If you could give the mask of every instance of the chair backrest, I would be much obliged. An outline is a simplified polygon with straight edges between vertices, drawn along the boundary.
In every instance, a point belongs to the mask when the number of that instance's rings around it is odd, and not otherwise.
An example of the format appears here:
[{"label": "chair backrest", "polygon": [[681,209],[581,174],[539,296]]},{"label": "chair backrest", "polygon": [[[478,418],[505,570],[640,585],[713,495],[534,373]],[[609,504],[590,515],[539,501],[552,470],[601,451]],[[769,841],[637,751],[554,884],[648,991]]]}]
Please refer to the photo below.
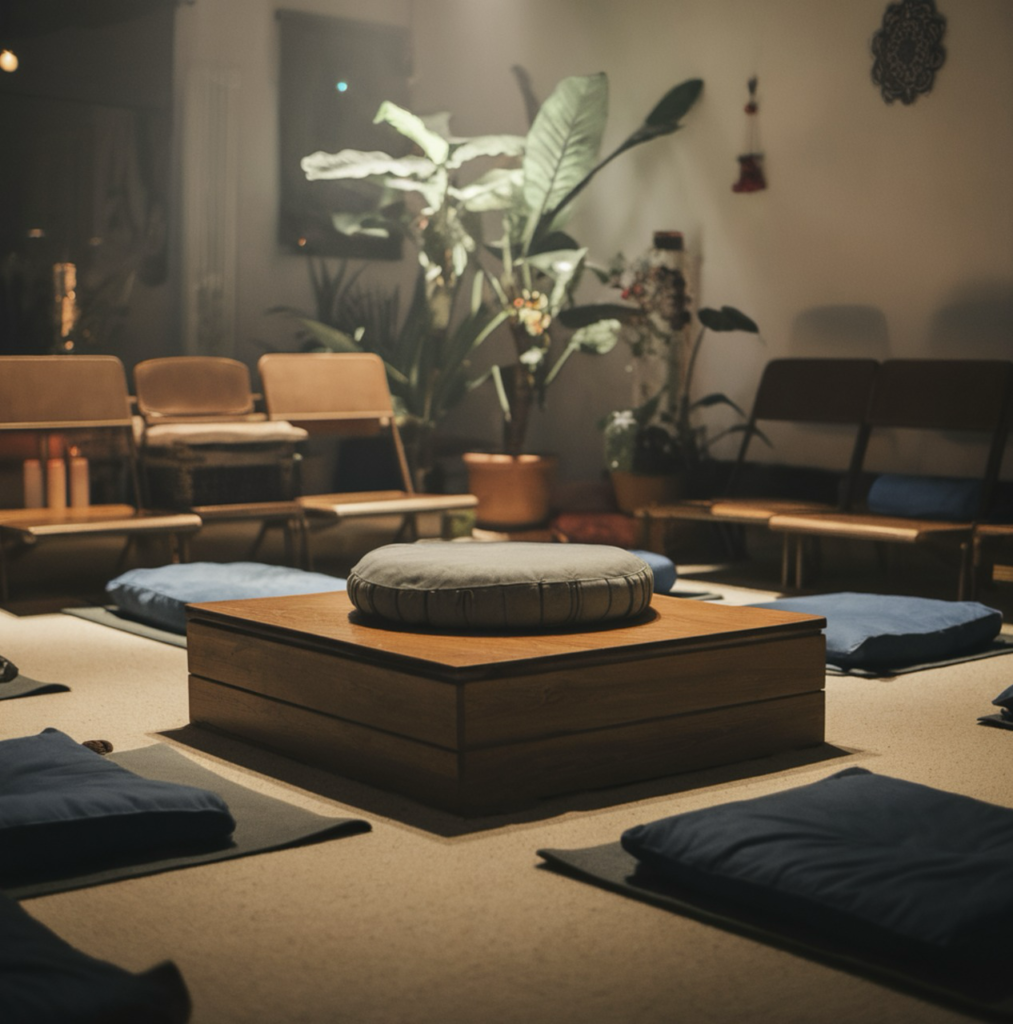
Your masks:
[{"label": "chair backrest", "polygon": [[368,353],[269,353],[261,357],[258,364],[269,419],[284,419],[310,430],[340,432],[355,424],[385,426],[393,419],[394,413],[383,362],[378,355]]},{"label": "chair backrest", "polygon": [[1013,408],[1013,362],[1004,360],[923,359],[897,359],[883,362],[878,372],[867,415],[869,430],[892,429],[980,434],[987,438],[988,447],[984,470],[978,478],[982,482],[979,512],[985,512],[990,504],[1001,464]]},{"label": "chair backrest", "polygon": [[765,421],[804,424],[851,426],[855,427],[855,439],[845,482],[844,497],[846,501],[864,448],[865,419],[873,386],[880,365],[875,359],[853,358],[812,358],[790,357],[771,360],[764,369],[729,484],[729,490],[733,489],[758,423]]},{"label": "chair backrest", "polygon": [[131,408],[124,366],[115,356],[69,354],[45,356],[0,356],[0,432],[30,432],[38,436],[40,456],[48,457],[53,434],[60,439],[64,448],[70,447],[68,434],[78,437],[85,454],[102,436],[112,442],[102,446],[126,467],[134,502],[141,501]]},{"label": "chair backrest", "polygon": [[254,413],[254,399],[250,384],[249,370],[244,363],[229,358],[209,356],[177,356],[145,360],[134,367],[134,380],[138,411],[147,423],[245,418]]},{"label": "chair backrest", "polygon": [[384,364],[380,357],[371,353],[268,353],[259,358],[258,367],[268,419],[285,420],[312,433],[329,433],[347,436],[366,436],[379,433],[388,433],[393,443],[404,488],[410,493],[412,486],[402,442],[397,427]]},{"label": "chair backrest", "polygon": [[118,358],[110,356],[70,355],[0,357],[0,429],[44,431],[80,428],[131,427],[132,423],[129,397],[124,367]]}]

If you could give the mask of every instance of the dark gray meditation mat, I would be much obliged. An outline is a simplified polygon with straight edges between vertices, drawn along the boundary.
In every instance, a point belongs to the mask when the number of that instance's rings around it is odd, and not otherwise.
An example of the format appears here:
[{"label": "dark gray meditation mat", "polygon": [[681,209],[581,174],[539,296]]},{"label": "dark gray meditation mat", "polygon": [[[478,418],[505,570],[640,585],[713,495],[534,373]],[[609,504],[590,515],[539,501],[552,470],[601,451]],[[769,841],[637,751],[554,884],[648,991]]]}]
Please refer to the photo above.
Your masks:
[{"label": "dark gray meditation mat", "polygon": [[183,648],[187,646],[186,636],[153,626],[121,614],[114,606],[88,606],[62,608],[63,613],[144,637]]},{"label": "dark gray meditation mat", "polygon": [[991,641],[988,646],[979,650],[956,655],[951,658],[937,660],[876,671],[860,667],[851,667],[845,668],[827,663],[826,670],[828,675],[843,676],[855,676],[865,678],[887,678],[904,674],[949,666],[986,658],[1013,653],[1013,636],[1000,634]]},{"label": "dark gray meditation mat", "polygon": [[204,768],[165,744],[154,744],[147,747],[106,755],[123,768],[147,778],[205,789],[216,793],[225,800],[237,824],[229,845],[217,849],[186,855],[117,862],[99,871],[59,877],[26,877],[4,887],[3,892],[13,899],[24,899],[182,868],[298,846],[370,831],[369,823],[360,819],[325,817],[280,800],[256,792]]},{"label": "dark gray meditation mat", "polygon": [[1013,1020],[1013,978],[1005,965],[967,961],[950,962],[872,951],[837,941],[833,937],[747,910],[694,892],[680,890],[648,875],[635,858],[616,842],[599,846],[572,850],[546,849],[537,851],[549,867],[566,875],[736,933],[771,944],[786,951],[884,983],[892,987],[998,1020]]},{"label": "dark gray meditation mat", "polygon": [[19,673],[15,678],[7,682],[0,683],[0,700],[10,699],[35,695],[60,692],[70,692],[70,687],[62,683],[44,682],[36,680]]}]

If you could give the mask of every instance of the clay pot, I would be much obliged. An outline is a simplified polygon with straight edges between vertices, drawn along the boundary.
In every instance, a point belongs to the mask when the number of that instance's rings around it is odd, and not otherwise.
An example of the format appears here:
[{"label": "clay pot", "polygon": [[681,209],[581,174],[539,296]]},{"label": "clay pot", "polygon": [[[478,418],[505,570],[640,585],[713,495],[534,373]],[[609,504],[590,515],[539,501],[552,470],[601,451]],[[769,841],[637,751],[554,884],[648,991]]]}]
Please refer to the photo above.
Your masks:
[{"label": "clay pot", "polygon": [[469,491],[478,498],[477,521],[479,526],[488,528],[517,529],[538,526],[548,521],[551,515],[551,494],[558,463],[556,456],[523,454],[516,455],[470,452],[462,456],[468,471]]}]

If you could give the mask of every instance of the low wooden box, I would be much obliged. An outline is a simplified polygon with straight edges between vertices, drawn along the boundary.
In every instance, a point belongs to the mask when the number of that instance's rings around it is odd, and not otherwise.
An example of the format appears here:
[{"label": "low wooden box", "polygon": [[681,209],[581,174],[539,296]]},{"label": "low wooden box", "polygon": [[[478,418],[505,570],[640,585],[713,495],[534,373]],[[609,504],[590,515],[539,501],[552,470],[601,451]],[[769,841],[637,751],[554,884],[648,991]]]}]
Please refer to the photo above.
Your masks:
[{"label": "low wooden box", "polygon": [[635,623],[547,634],[418,632],[378,625],[361,617],[344,593],[194,604],[187,613],[191,720],[314,764],[467,815],[513,808],[542,796],[619,784],[768,755],[782,750],[820,744],[824,738],[824,619],[815,616],[662,597]]}]

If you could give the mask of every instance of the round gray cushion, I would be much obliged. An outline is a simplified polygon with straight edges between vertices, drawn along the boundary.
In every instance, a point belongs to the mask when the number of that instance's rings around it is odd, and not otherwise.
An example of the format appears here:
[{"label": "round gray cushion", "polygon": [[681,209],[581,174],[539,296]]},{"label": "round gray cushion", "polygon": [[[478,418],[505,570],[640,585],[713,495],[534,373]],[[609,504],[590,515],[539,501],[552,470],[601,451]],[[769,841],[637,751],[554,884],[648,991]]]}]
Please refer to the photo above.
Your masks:
[{"label": "round gray cushion", "polygon": [[408,625],[463,629],[539,628],[598,624],[634,617],[649,607],[653,591],[652,569],[639,557],[613,546],[516,542],[486,543],[427,542],[416,544],[392,544],[373,550],[352,568],[346,587],[352,603],[363,613]]}]

